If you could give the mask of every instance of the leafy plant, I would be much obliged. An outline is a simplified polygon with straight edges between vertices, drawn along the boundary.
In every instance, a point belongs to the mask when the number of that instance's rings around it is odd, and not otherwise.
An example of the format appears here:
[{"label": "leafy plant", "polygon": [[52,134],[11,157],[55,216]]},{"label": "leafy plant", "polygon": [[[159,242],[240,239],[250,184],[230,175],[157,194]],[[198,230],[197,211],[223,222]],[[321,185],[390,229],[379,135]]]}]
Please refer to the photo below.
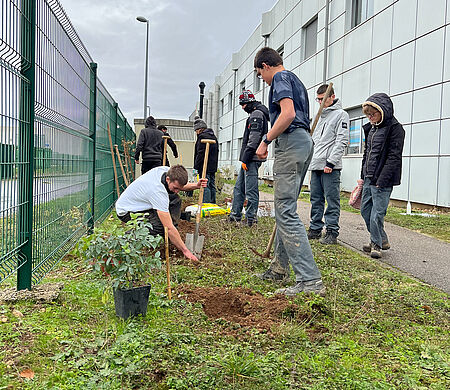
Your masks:
[{"label": "leafy plant", "polygon": [[79,253],[83,255],[92,267],[93,272],[105,277],[111,284],[112,288],[130,288],[135,287],[141,284],[146,280],[152,268],[161,268],[160,251],[157,249],[161,241],[161,237],[149,235],[151,224],[144,218],[140,218],[133,216],[131,221],[125,224],[115,225],[109,228],[107,231],[101,228],[95,228],[93,234],[82,238],[77,248]]}]

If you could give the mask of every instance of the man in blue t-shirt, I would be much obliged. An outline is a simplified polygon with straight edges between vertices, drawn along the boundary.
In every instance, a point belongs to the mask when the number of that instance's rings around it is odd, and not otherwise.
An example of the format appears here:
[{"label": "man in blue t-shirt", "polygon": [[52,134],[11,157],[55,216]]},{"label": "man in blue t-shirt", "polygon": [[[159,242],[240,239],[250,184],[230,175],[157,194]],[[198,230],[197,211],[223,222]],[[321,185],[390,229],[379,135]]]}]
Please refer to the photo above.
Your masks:
[{"label": "man in blue t-shirt", "polygon": [[261,275],[261,279],[282,282],[289,280],[289,262],[293,268],[296,279],[295,285],[275,291],[292,297],[300,292],[308,293],[313,292],[323,295],[326,291],[321,279],[321,274],[315,262],[304,225],[300,219],[297,210],[297,202],[303,181],[313,154],[313,143],[310,135],[309,118],[309,103],[306,88],[296,75],[284,68],[282,57],[274,50],[268,47],[264,47],[257,52],[254,61],[254,67],[257,72],[258,77],[262,78],[270,87],[269,98],[269,111],[272,128],[263,139],[256,152],[257,156],[262,160],[268,156],[268,145],[274,140],[274,152],[275,156],[273,170],[275,192],[274,197],[275,217],[276,221],[275,256],[268,270]]}]

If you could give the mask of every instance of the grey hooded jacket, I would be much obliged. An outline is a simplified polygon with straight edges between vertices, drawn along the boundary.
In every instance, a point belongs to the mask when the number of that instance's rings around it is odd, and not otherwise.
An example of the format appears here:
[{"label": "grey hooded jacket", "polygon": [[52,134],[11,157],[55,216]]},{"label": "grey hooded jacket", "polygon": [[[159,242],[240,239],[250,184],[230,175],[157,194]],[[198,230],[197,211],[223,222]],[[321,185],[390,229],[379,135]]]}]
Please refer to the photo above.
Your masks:
[{"label": "grey hooded jacket", "polygon": [[322,171],[327,166],[334,169],[342,169],[342,158],[349,139],[349,115],[342,109],[342,105],[339,99],[335,99],[333,104],[323,110],[313,134],[314,153],[308,170],[318,170]]}]

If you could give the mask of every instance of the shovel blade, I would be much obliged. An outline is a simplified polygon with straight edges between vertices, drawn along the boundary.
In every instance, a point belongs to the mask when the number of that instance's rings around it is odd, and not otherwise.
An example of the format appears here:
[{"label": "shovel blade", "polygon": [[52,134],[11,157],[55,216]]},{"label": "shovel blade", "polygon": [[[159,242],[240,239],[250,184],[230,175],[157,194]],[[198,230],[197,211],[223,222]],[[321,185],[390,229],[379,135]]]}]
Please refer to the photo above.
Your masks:
[{"label": "shovel blade", "polygon": [[199,235],[196,241],[195,241],[193,233],[189,233],[187,234],[186,235],[186,241],[185,243],[188,249],[199,259],[201,258],[202,250],[203,249],[205,236],[203,235]]}]

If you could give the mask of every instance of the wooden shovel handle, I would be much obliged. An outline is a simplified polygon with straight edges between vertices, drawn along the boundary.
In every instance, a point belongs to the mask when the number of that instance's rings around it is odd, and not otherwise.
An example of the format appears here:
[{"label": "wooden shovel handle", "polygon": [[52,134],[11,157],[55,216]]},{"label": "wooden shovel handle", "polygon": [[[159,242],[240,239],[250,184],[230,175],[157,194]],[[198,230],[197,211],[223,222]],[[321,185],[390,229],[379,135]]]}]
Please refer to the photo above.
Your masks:
[{"label": "wooden shovel handle", "polygon": [[171,137],[167,136],[163,136],[162,138],[164,139],[164,143],[163,158],[162,166],[165,166],[166,160],[167,145],[168,139]]},{"label": "wooden shovel handle", "polygon": [[330,95],[333,84],[334,83],[330,82],[324,95],[318,111],[316,115],[315,119],[311,128],[311,136],[312,136],[316,127],[321,114],[324,108],[325,101],[327,100]]},{"label": "wooden shovel handle", "polygon": [[[210,144],[213,144],[217,142],[214,140],[208,139],[204,139],[200,142],[206,144],[206,148],[205,153],[201,178],[203,179],[206,178],[207,166],[209,154],[209,150]],[[204,187],[201,186],[199,192],[198,208],[196,218],[196,223],[200,223],[202,205],[203,201]]]}]

